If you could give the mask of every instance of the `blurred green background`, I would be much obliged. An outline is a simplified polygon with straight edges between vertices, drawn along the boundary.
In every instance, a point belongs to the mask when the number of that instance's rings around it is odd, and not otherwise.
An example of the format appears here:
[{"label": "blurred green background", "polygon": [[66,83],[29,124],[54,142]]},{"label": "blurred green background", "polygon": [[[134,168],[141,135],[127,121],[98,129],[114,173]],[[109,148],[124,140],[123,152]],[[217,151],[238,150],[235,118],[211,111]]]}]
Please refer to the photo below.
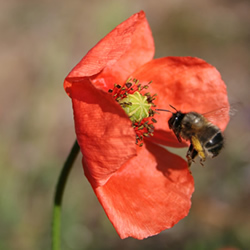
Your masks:
[{"label": "blurred green background", "polygon": [[[0,41],[0,128],[0,249],[49,249],[52,202],[55,184],[62,165],[75,139],[71,102],[63,90],[63,80],[76,63],[85,55],[88,50],[117,25],[139,10],[145,11],[155,39],[156,57],[171,56],[196,56],[202,58],[217,67],[227,85],[230,102],[241,102],[242,106],[237,115],[233,117],[225,133],[226,139],[226,146],[221,155],[212,160],[207,160],[205,169],[196,163],[192,168],[196,190],[192,199],[193,204],[188,216],[171,229],[160,234],[142,241],[131,239],[120,240],[95,196],[83,173],[79,156],[70,177],[64,199],[62,241],[63,249],[186,249],[225,249],[229,247],[236,249],[250,249],[250,131],[250,2],[241,0],[188,0],[160,1],[150,0],[122,0],[104,1],[100,0],[70,1],[1,0],[0,17],[1,36]],[[180,155],[185,155],[186,149],[180,151]]]}]

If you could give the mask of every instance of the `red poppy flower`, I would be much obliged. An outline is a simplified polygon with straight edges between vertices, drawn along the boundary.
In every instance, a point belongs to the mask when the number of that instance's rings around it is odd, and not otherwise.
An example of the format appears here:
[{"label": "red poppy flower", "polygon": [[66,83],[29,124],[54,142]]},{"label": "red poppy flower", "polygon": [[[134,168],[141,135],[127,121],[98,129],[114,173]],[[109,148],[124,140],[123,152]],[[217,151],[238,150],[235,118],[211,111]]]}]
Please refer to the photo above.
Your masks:
[{"label": "red poppy flower", "polygon": [[[121,238],[132,237],[140,239],[157,234],[163,230],[171,227],[188,214],[191,204],[191,196],[194,190],[194,183],[185,160],[155,143],[168,146],[181,147],[187,144],[179,143],[172,131],[168,130],[169,113],[155,114],[154,109],[155,104],[159,108],[168,108],[170,104],[182,111],[196,111],[202,113],[224,106],[229,107],[225,85],[216,69],[201,59],[188,57],[166,57],[154,60],[154,44],[152,34],[144,13],[140,11],[119,25],[90,50],[87,54],[75,67],[65,79],[64,86],[67,93],[72,99],[76,133],[83,157],[84,171],[107,215],[117,231]],[[131,104],[134,93],[148,101],[152,106],[147,117],[142,117],[140,121],[131,119],[124,110]],[[228,117],[222,121],[216,124],[223,130],[228,122]],[[137,79],[139,83],[134,82],[128,78]],[[151,124],[154,118],[158,123]],[[153,94],[157,94],[156,100]],[[139,146],[142,141],[143,145]]]}]

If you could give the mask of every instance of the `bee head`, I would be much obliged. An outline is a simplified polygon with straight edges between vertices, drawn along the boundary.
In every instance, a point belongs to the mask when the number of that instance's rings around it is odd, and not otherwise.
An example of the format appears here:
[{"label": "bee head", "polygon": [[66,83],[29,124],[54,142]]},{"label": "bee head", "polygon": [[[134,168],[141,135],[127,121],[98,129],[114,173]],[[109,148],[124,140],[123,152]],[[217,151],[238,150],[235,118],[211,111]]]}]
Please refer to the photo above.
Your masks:
[{"label": "bee head", "polygon": [[179,111],[178,111],[174,113],[173,112],[171,118],[169,119],[168,124],[170,129],[175,130],[178,128],[180,128],[183,117],[184,119],[185,114]]},{"label": "bee head", "polygon": [[181,124],[183,119],[186,114],[179,111],[177,109],[170,105],[170,107],[174,109],[177,112],[173,112],[169,110],[159,109],[155,109],[158,111],[163,111],[172,113],[172,115],[170,119],[168,121],[169,128],[173,131],[180,143],[182,141],[181,138],[180,134],[181,132]]},{"label": "bee head", "polygon": [[176,129],[180,127],[182,119],[183,119],[185,114],[184,114],[176,109],[176,108],[171,105],[169,105],[170,107],[176,111],[177,112],[173,112],[169,110],[161,109],[155,109],[158,111],[163,111],[172,113],[172,115],[168,122],[169,128],[175,131]]}]

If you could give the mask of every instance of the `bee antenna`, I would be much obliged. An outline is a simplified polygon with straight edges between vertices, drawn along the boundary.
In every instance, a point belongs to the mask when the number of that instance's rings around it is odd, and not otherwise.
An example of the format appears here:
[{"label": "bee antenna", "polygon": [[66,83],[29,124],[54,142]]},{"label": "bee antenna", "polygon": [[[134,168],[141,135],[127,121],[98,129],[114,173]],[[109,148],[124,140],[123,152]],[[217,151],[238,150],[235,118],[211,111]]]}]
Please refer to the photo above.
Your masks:
[{"label": "bee antenna", "polygon": [[[157,111],[162,111],[169,112],[173,114],[173,112],[169,110],[161,109],[154,109]],[[178,112],[176,108],[171,105],[169,105],[171,108]]]},{"label": "bee antenna", "polygon": [[173,113],[172,111],[163,109],[154,109],[157,111],[163,111]]},{"label": "bee antenna", "polygon": [[169,104],[170,107],[177,111],[177,109],[171,105]]}]

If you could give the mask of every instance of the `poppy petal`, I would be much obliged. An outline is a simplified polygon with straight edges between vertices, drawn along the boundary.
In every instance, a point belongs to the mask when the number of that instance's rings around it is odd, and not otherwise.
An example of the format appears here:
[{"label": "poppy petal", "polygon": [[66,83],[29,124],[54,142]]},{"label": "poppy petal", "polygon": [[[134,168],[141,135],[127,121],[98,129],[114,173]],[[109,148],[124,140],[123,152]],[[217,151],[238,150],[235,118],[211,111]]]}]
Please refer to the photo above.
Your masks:
[{"label": "poppy petal", "polygon": [[[153,81],[150,87],[150,92],[158,94],[155,104],[161,109],[169,109],[174,112],[176,111],[169,107],[169,104],[173,106],[178,110],[185,112],[195,111],[202,114],[213,110],[217,110],[222,107],[229,109],[229,104],[227,95],[226,86],[222,79],[220,74],[217,69],[203,60],[198,58],[188,57],[165,57],[150,61],[133,73],[133,77],[140,80],[141,83],[146,83],[150,81]],[[162,113],[156,117],[157,121],[155,128],[158,134],[158,138],[166,145],[172,146],[173,132],[171,138],[164,136],[164,131],[169,132],[168,121],[172,113],[167,113]],[[213,122],[223,130],[224,130],[229,120],[229,116],[227,112],[222,119],[214,119]]]},{"label": "poppy petal", "polygon": [[194,190],[194,183],[193,178],[189,172],[186,161],[178,156],[171,153],[161,147],[147,141],[145,146],[139,148],[137,156],[132,158],[115,173],[104,186],[99,187],[94,190],[107,215],[117,231],[121,238],[131,237],[142,239],[157,234],[165,229],[173,227],[176,223],[188,214],[191,204],[191,197]]},{"label": "poppy petal", "polygon": [[85,57],[74,67],[67,77],[64,83],[64,87],[70,96],[70,86],[76,81],[80,80],[85,77],[91,77],[93,83],[99,87],[106,91],[110,88],[112,88],[114,84],[124,84],[131,72],[135,71],[139,67],[152,59],[154,55],[154,43],[151,31],[144,12],[142,11],[133,15],[128,19],[119,25],[107,35],[87,53]]},{"label": "poppy petal", "polygon": [[88,167],[85,171],[85,173],[91,184],[95,187],[105,184],[112,174],[118,169],[129,159],[136,154],[135,133],[131,125],[131,122],[125,113],[117,103],[106,93],[96,89],[86,78],[84,82],[75,83],[71,88],[71,92],[74,112],[75,127],[77,138],[84,160]]},{"label": "poppy petal", "polygon": [[[189,144],[189,142],[184,140],[181,142],[177,139],[175,135],[172,131],[168,131],[160,129],[155,129],[154,134],[153,132],[153,137],[150,137],[149,140],[157,144],[164,145],[170,147],[178,148],[187,147]],[[167,127],[168,125],[168,120],[165,121],[166,125]]]}]

